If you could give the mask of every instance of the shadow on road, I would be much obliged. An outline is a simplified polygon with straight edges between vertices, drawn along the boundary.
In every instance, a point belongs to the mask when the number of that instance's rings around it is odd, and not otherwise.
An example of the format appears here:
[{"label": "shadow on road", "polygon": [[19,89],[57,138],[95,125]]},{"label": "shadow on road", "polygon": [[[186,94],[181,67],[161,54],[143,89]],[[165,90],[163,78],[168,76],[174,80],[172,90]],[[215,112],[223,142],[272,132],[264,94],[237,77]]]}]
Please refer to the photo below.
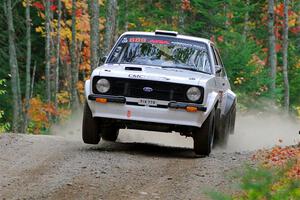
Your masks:
[{"label": "shadow on road", "polygon": [[193,151],[193,149],[182,147],[176,147],[164,146],[156,144],[148,143],[132,143],[134,142],[129,143],[115,142],[117,143],[105,142],[101,142],[99,145],[86,148],[87,151],[111,152],[116,152],[129,154],[134,155],[141,155],[153,157],[174,158],[181,158],[185,159],[196,158],[200,158],[203,156],[196,156]]}]

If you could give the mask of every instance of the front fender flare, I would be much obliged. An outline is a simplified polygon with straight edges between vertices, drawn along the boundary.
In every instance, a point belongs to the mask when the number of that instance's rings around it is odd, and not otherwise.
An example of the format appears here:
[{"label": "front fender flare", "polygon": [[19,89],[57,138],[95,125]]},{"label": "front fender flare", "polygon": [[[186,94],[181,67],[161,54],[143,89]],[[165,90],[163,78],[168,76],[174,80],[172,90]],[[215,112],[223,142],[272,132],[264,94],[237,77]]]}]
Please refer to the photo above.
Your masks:
[{"label": "front fender flare", "polygon": [[205,113],[204,112],[205,116],[205,121],[206,119],[209,115],[214,108],[215,110],[215,106],[218,102],[219,98],[219,94],[216,92],[212,92],[208,94],[206,102],[208,103],[206,103],[207,109]]},{"label": "front fender flare", "polygon": [[86,80],[85,83],[85,87],[83,88],[85,88],[84,92],[86,100],[88,101],[88,97],[91,93],[91,81],[90,80]]}]

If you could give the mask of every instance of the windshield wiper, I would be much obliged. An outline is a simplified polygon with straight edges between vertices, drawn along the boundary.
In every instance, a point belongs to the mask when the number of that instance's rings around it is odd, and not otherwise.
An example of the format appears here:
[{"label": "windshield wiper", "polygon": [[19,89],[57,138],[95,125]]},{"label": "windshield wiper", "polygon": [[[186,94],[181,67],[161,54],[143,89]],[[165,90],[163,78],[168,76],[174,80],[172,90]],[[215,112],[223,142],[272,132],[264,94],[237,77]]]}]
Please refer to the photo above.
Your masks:
[{"label": "windshield wiper", "polygon": [[193,68],[183,67],[169,66],[161,66],[161,68],[167,68],[182,69],[192,71],[199,72],[207,74],[211,74],[211,73],[200,70]]}]

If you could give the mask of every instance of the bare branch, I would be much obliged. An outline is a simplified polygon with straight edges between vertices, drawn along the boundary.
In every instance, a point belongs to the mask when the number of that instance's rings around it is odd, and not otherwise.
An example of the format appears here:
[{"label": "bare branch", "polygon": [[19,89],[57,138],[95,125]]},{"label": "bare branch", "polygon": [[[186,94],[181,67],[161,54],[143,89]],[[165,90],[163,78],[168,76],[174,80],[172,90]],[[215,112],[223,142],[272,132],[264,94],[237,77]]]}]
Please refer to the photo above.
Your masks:
[{"label": "bare branch", "polygon": [[16,0],[12,5],[12,11],[16,5],[22,1],[20,0]]},{"label": "bare branch", "polygon": [[7,16],[7,5],[5,1],[3,3],[3,7],[6,18]]}]

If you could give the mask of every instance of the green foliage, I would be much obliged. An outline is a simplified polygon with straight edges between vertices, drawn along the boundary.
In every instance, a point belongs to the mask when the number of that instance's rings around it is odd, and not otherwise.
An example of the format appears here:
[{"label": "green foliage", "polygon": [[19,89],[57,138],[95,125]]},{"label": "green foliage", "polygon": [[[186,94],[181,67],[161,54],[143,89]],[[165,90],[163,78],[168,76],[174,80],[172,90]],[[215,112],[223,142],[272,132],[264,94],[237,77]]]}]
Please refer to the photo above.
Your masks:
[{"label": "green foliage", "polygon": [[259,102],[257,102],[257,97],[268,97],[268,90],[267,86],[269,85],[268,71],[264,64],[264,59],[266,59],[266,55],[261,51],[262,47],[258,45],[252,40],[248,40],[244,41],[244,39],[242,35],[236,32],[232,33],[223,32],[225,33],[221,34],[224,38],[224,42],[219,42],[218,45],[220,49],[224,64],[227,70],[228,76],[230,80],[232,88],[238,95],[239,103],[247,107],[252,107]]},{"label": "green foliage", "polygon": [[283,168],[278,168],[270,169],[262,167],[252,169],[254,168],[247,167],[245,174],[242,179],[241,187],[246,193],[246,198],[250,200],[261,199],[272,199],[277,200],[292,199],[299,199],[300,195],[299,190],[300,184],[299,180],[295,179],[291,179],[287,178],[286,172],[290,170],[290,165]]},{"label": "green foliage", "polygon": [[254,167],[246,166],[242,171],[242,172],[238,174],[238,177],[241,177],[240,180],[239,186],[241,190],[239,193],[229,196],[219,192],[211,191],[206,193],[214,200],[228,199],[251,200],[265,199],[274,200],[281,200],[300,199],[300,180],[287,177],[287,173],[291,168],[292,164],[290,163],[282,167],[267,168],[262,166]]},{"label": "green foliage", "polygon": [[[245,109],[260,106],[258,99],[268,98],[270,95],[268,90],[268,86],[270,82],[270,78],[268,74],[269,70],[266,63],[267,57],[267,53],[263,51],[266,45],[260,38],[266,39],[267,35],[267,30],[266,26],[261,26],[261,18],[256,17],[262,15],[259,11],[264,10],[264,4],[258,1],[251,1],[250,5],[246,5],[246,1],[237,1],[233,0],[217,1],[191,0],[194,9],[192,13],[188,18],[190,21],[194,20],[194,23],[187,24],[187,32],[193,35],[212,39],[218,46],[223,59],[232,88],[238,95],[238,102],[241,108]],[[248,20],[245,25],[245,15],[248,14]],[[247,24],[247,30],[245,33],[245,27]]]},{"label": "green foliage", "polygon": [[[289,71],[290,91],[290,102],[292,106],[292,107],[297,108],[295,107],[300,107],[300,100],[299,96],[300,92],[300,53],[299,42],[298,44],[296,38],[293,39],[293,36],[290,40],[289,49],[288,55],[292,58],[294,59],[289,59]],[[300,38],[299,36],[297,39]]]},{"label": "green foliage", "polygon": [[[2,133],[6,131],[10,128],[10,124],[9,123],[0,123],[0,129],[0,133]],[[0,88],[0,96],[4,95],[6,92],[6,90]],[[1,122],[1,120],[4,116],[4,111],[2,110],[0,110],[0,122]],[[3,79],[1,80],[0,81],[0,87],[3,86],[5,86],[5,82],[7,82]]]},{"label": "green foliage", "polygon": [[[0,86],[3,86],[5,83],[6,82],[5,79],[1,79],[3,80],[0,80]],[[0,95],[2,95],[6,93],[6,90],[0,88]]]},{"label": "green foliage", "polygon": [[234,199],[232,197],[227,195],[220,192],[214,191],[209,191],[205,193],[212,199],[215,200],[230,200]]},{"label": "green foliage", "polygon": [[128,31],[153,31],[157,29],[173,30],[178,31],[180,30],[179,24],[179,15],[181,14],[186,16],[187,12],[181,12],[181,0],[159,0],[147,1],[141,0],[129,1],[126,9],[125,5],[125,1],[119,1],[120,6],[120,14],[121,16],[119,20],[121,33],[123,32],[125,26],[126,14],[127,11],[128,21]]},{"label": "green foliage", "polygon": [[[219,48],[233,90],[238,96],[238,101],[240,108],[246,109],[254,107],[261,108],[260,100],[270,99],[269,88],[270,78],[267,60],[268,53],[267,2],[259,0],[251,0],[247,6],[247,1],[235,0],[153,0],[149,1],[139,0],[127,0],[127,7],[124,1],[118,1],[117,32],[116,38],[125,31],[125,25],[128,24],[127,31],[151,31],[159,29],[173,30],[183,34],[207,38],[213,40]],[[45,38],[35,28],[44,26],[45,19],[40,14],[44,12],[33,6],[31,10],[31,18],[32,64],[36,62],[36,70],[33,97],[40,96],[43,102],[45,99]],[[7,79],[6,95],[0,94],[0,106],[2,111],[0,123],[12,122],[12,116],[10,75],[7,25],[5,13],[1,4],[0,9],[0,17],[4,20],[0,20],[0,79]],[[300,100],[299,96],[300,90],[300,33],[290,31],[288,60],[290,85],[290,98],[291,108],[300,115]],[[25,8],[20,1],[14,1],[13,15],[16,34],[16,46],[21,86],[22,97],[24,97],[25,89],[26,43]],[[283,101],[282,58],[282,49],[278,49],[278,63],[276,101],[280,106]],[[68,63],[69,57],[65,56],[61,59],[60,78],[60,90],[66,90],[69,86],[64,79],[69,76],[70,67]],[[276,6],[277,11],[276,18],[277,34],[282,34],[282,17],[278,12],[278,6],[283,2],[277,1]],[[290,4],[290,11],[296,13],[293,19],[298,20],[299,14],[295,2]],[[63,18],[65,25],[71,14],[67,12],[67,6],[63,6]],[[105,29],[102,25],[100,33],[101,43],[99,47],[103,49],[104,33]],[[79,72],[79,78],[82,82],[89,72]],[[106,8],[103,4],[100,14],[102,18],[106,16]],[[277,44],[281,45],[282,37],[277,36]],[[53,18],[57,20],[57,13],[53,13]],[[64,47],[64,51],[68,51],[67,42]],[[38,0],[34,2],[44,3]],[[82,46],[79,41],[78,47]],[[86,50],[86,54],[91,53]]]},{"label": "green foliage", "polygon": [[228,4],[228,0],[224,1],[217,0],[215,1],[195,0],[190,1],[195,9],[195,12],[190,15],[190,18],[193,18],[195,22],[188,25],[187,32],[194,35],[209,38],[215,34],[218,31],[225,29],[226,16],[223,15],[226,14],[226,5]]}]

